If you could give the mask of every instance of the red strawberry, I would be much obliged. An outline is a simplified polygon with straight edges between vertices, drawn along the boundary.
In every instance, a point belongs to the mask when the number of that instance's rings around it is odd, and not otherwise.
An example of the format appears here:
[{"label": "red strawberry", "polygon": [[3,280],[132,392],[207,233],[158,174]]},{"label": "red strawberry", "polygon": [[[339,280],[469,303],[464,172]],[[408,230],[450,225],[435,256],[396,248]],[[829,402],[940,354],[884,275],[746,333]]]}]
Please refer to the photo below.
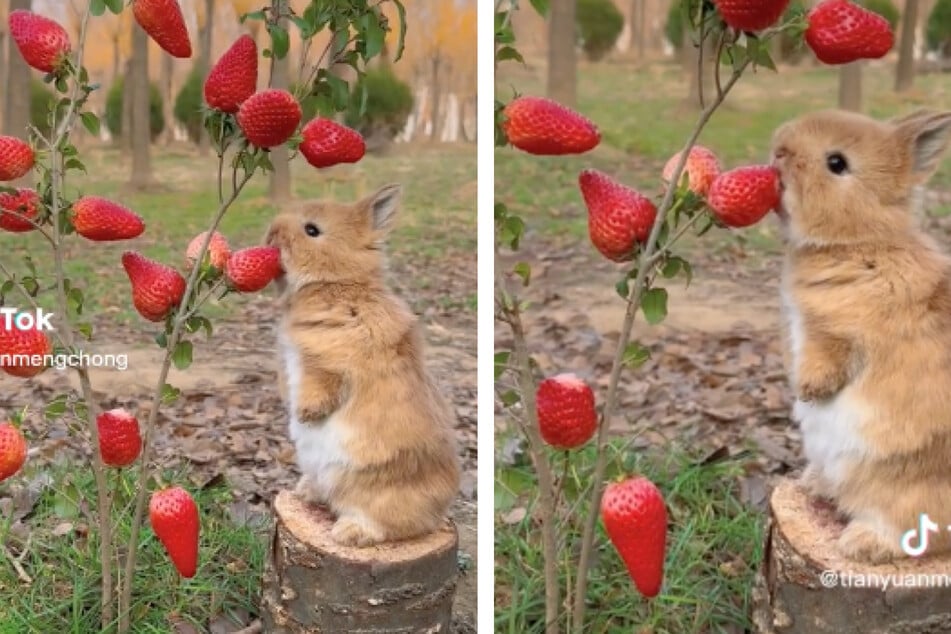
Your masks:
[{"label": "red strawberry", "polygon": [[283,144],[294,134],[302,116],[301,106],[288,91],[277,89],[268,89],[254,94],[243,102],[237,114],[237,121],[249,142],[261,148],[268,148]]},{"label": "red strawberry", "polygon": [[34,189],[23,188],[14,193],[6,192],[0,193],[0,229],[12,232],[27,232],[35,229],[34,222],[39,213],[39,197]]},{"label": "red strawberry", "polygon": [[748,166],[735,169],[721,174],[714,182],[710,188],[707,199],[708,204],[716,217],[724,224],[730,227],[745,227],[757,223],[770,211],[778,207],[780,203],[779,172],[771,166]]},{"label": "red strawberry", "polygon": [[115,467],[123,467],[133,463],[140,454],[142,443],[138,420],[125,409],[114,409],[100,413],[96,421],[98,430],[100,453],[104,464]]},{"label": "red strawberry", "polygon": [[133,0],[133,13],[136,20],[143,30],[164,50],[174,57],[181,58],[191,58],[192,50],[186,25],[178,0]]},{"label": "red strawberry", "polygon": [[657,213],[655,205],[648,199],[636,191],[617,182],[602,172],[589,168],[580,174],[579,182],[584,200],[589,212],[589,236],[595,247],[607,258],[617,262],[629,261],[634,257],[638,242],[643,242],[648,238]]},{"label": "red strawberry", "polygon": [[25,462],[27,455],[27,444],[22,432],[10,422],[0,423],[0,481],[7,479],[18,472]]},{"label": "red strawberry", "polygon": [[134,251],[128,251],[122,254],[122,264],[132,284],[133,303],[138,312],[147,320],[158,322],[164,320],[171,309],[179,305],[186,289],[186,281],[178,271],[161,263],[149,259]]},{"label": "red strawberry", "polygon": [[355,130],[341,125],[330,119],[318,117],[306,124],[302,130],[303,140],[299,148],[308,163],[317,168],[323,168],[342,163],[355,163],[364,157],[366,147],[363,137]]},{"label": "red strawberry", "polygon": [[[231,254],[230,247],[225,237],[220,233],[216,231],[212,234],[205,256],[210,259],[211,265],[220,270],[224,269]],[[198,259],[198,255],[201,248],[207,235],[207,232],[202,232],[194,238],[189,244],[186,251],[186,265],[190,269]]]},{"label": "red strawberry", "polygon": [[597,426],[597,414],[595,410],[595,399],[591,388],[583,381],[573,374],[560,374],[546,379],[539,384],[536,394],[537,415],[540,433],[545,442],[559,449],[569,449],[581,446],[593,436]]},{"label": "red strawberry", "polygon": [[523,96],[515,99],[506,106],[503,112],[506,119],[501,125],[510,143],[515,147],[531,154],[544,155],[558,155],[582,153],[589,151],[599,144],[601,137],[599,130],[590,120],[576,112],[552,100],[537,97]]},{"label": "red strawberry", "polygon": [[[688,176],[688,189],[700,196],[705,196],[714,180],[721,172],[721,167],[717,156],[705,146],[694,145],[689,152],[684,171]],[[673,176],[674,171],[681,157],[679,152],[668,160],[663,170],[663,180],[669,183]]]},{"label": "red strawberry", "polygon": [[60,24],[44,16],[23,9],[12,11],[9,15],[9,24],[10,34],[27,64],[36,69],[48,73],[56,71],[71,52],[71,44],[68,34]]},{"label": "red strawberry", "polygon": [[238,38],[222,56],[211,70],[204,84],[204,95],[206,103],[211,107],[227,113],[236,113],[240,105],[254,93],[257,85],[258,63],[257,44],[252,36],[245,34]]},{"label": "red strawberry", "polygon": [[33,150],[27,143],[18,138],[11,136],[0,136],[0,181],[8,181],[15,180],[27,174],[34,165],[35,157]]},{"label": "red strawberry", "polygon": [[5,319],[0,321],[0,359],[3,363],[0,368],[8,374],[22,378],[30,378],[42,372],[46,367],[42,359],[34,358],[50,354],[52,350],[52,345],[45,333],[37,328],[20,329],[11,321],[9,329]]},{"label": "red strawberry", "polygon": [[150,523],[155,533],[165,548],[170,558],[181,576],[190,578],[195,575],[197,567],[200,524],[198,508],[190,494],[180,487],[173,487],[155,492],[150,499],[149,510]]},{"label": "red strawberry", "polygon": [[731,27],[739,31],[759,31],[774,25],[784,13],[791,0],[713,0],[716,6],[725,22]]},{"label": "red strawberry", "polygon": [[624,562],[630,576],[640,593],[648,598],[656,596],[662,587],[667,530],[667,513],[661,493],[652,482],[641,476],[606,485],[601,504],[601,515],[608,536]]},{"label": "red strawberry", "polygon": [[134,238],[142,234],[145,228],[143,221],[139,216],[123,206],[104,198],[93,196],[84,196],[73,204],[72,222],[78,234],[93,241],[114,241]]},{"label": "red strawberry", "polygon": [[226,264],[225,275],[231,287],[240,292],[255,292],[264,288],[283,272],[280,260],[280,251],[277,247],[267,246],[258,246],[243,249],[233,253]]},{"label": "red strawberry", "polygon": [[876,59],[885,56],[893,47],[894,37],[890,24],[884,17],[847,0],[823,0],[807,14],[808,27],[805,33],[805,40],[820,61],[829,65],[849,63],[861,59]]}]

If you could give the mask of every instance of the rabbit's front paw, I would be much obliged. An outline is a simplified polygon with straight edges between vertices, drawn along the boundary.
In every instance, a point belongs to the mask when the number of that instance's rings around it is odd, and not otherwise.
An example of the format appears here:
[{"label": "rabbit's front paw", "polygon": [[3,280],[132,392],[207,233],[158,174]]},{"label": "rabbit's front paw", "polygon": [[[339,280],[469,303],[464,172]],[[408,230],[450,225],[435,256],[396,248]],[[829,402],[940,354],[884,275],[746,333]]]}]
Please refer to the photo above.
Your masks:
[{"label": "rabbit's front paw", "polygon": [[378,527],[370,520],[352,515],[344,514],[336,521],[331,531],[331,536],[334,541],[342,545],[360,547],[367,547],[384,541],[384,537]]},{"label": "rabbit's front paw", "polygon": [[807,402],[828,400],[837,394],[845,385],[845,377],[841,374],[826,368],[824,372],[814,368],[812,372],[800,371],[797,389],[797,398]]},{"label": "rabbit's front paw", "polygon": [[899,540],[888,539],[865,522],[853,520],[846,527],[838,539],[837,546],[840,553],[850,560],[878,564],[886,563],[904,555],[900,547]]},{"label": "rabbit's front paw", "polygon": [[295,494],[300,498],[306,502],[317,505],[321,505],[326,503],[326,501],[321,493],[320,488],[316,486],[316,483],[311,476],[305,474],[301,476],[295,488]]}]

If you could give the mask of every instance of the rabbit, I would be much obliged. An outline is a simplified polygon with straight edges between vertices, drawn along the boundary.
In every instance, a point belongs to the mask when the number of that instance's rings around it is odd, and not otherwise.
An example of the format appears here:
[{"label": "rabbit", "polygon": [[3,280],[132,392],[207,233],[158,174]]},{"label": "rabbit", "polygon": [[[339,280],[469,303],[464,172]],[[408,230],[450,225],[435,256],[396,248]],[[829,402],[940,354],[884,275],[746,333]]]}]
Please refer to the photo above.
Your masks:
[{"label": "rabbit", "polygon": [[[776,130],[772,144],[772,164],[778,169],[782,194],[778,212],[787,242],[781,289],[791,384],[795,394],[793,416],[801,426],[806,461],[802,483],[812,495],[831,499],[847,522],[836,544],[839,553],[854,562],[881,563],[908,556],[901,543],[910,530],[917,530],[923,513],[939,526],[929,534],[928,555],[951,549],[948,526],[951,522],[951,259],[919,229],[909,207],[913,188],[923,185],[936,170],[951,140],[951,112],[920,111],[888,122],[842,111],[820,111],[785,123]],[[922,535],[907,543],[917,545]]]},{"label": "rabbit", "polygon": [[335,517],[330,537],[342,545],[361,547],[420,536],[439,528],[459,487],[460,474],[450,408],[424,366],[422,338],[415,314],[386,287],[383,243],[393,224],[401,195],[400,185],[388,185],[354,204],[320,201],[303,202],[276,215],[269,228],[264,242],[279,248],[283,272],[278,281],[283,313],[278,335],[281,362],[280,383],[289,415],[289,434],[295,446],[301,477],[294,492],[306,502],[329,507]]}]

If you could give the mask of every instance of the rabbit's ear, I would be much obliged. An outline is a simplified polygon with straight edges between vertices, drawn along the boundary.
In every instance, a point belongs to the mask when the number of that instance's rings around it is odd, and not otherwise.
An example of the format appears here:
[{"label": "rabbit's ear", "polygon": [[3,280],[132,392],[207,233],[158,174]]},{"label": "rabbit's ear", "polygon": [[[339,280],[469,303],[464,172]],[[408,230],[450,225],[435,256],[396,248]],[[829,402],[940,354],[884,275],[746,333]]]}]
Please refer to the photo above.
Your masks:
[{"label": "rabbit's ear", "polygon": [[393,222],[400,203],[402,188],[400,184],[390,184],[384,186],[367,198],[365,202],[371,215],[373,229],[379,231],[389,231],[392,227]]},{"label": "rabbit's ear", "polygon": [[896,130],[899,146],[906,148],[909,153],[911,174],[919,183],[927,180],[936,170],[942,156],[951,143],[951,112],[934,112],[932,113],[916,113],[904,118],[898,124]]}]

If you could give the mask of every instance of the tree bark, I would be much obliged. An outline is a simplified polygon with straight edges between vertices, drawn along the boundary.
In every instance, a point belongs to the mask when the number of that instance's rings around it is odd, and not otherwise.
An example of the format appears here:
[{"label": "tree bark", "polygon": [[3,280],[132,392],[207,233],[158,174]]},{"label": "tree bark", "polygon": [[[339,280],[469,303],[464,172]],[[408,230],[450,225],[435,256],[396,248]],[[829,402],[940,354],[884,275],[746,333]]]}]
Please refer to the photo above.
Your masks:
[{"label": "tree bark", "polygon": [[133,96],[133,83],[131,78],[134,67],[133,59],[130,57],[125,64],[125,74],[123,78],[122,95],[122,106],[119,143],[123,151],[131,152],[133,146],[132,142]]},{"label": "tree bark", "polygon": [[548,97],[568,107],[572,108],[576,106],[577,80],[576,55],[576,28],[575,24],[576,0],[552,0],[550,6],[548,54],[547,89]]},{"label": "tree bark", "polygon": [[148,57],[148,36],[136,22],[133,26],[133,48],[131,72],[125,81],[131,84],[131,122],[130,136],[132,148],[132,169],[130,185],[133,189],[147,189],[152,183],[152,172],[150,152],[151,135],[150,124]]},{"label": "tree bark", "polygon": [[951,556],[906,559],[883,565],[871,565],[850,561],[838,554],[835,543],[843,527],[833,505],[810,498],[797,482],[787,479],[777,485],[770,498],[770,518],[764,550],[764,560],[753,588],[753,631],[759,634],[919,634],[951,631],[951,606],[948,602],[948,588],[942,584],[951,565]]},{"label": "tree bark", "polygon": [[857,61],[842,66],[840,70],[839,93],[839,107],[843,109],[859,112],[862,110],[863,97],[862,90],[862,77],[863,61]]},{"label": "tree bark", "polygon": [[[4,119],[3,128],[5,134],[23,139],[27,139],[27,129],[30,123],[31,70],[24,60],[12,39],[8,37],[8,59],[7,82],[4,86],[5,90],[4,107]],[[10,0],[9,8],[11,12],[18,9],[30,10],[31,6],[31,0]]]},{"label": "tree bark", "polygon": [[262,610],[264,631],[279,634],[314,632],[405,633],[450,632],[457,571],[458,538],[455,526],[449,520],[441,530],[421,538],[364,548],[342,547],[329,537],[334,518],[324,509],[307,505],[289,491],[282,491],[274,501],[276,523],[264,575]]},{"label": "tree bark", "polygon": [[171,55],[164,54],[162,58],[162,75],[161,79],[163,96],[163,110],[165,122],[165,127],[163,135],[163,145],[168,146],[173,143],[175,136],[174,99],[173,87],[174,59]]},{"label": "tree bark", "polygon": [[[270,158],[274,169],[270,176],[269,191],[270,200],[274,203],[285,202],[291,198],[291,177],[288,148],[283,144],[270,149]],[[289,58],[281,60],[272,57],[272,88],[288,89],[289,85]],[[272,6],[278,8],[288,0],[272,0]]]},{"label": "tree bark", "polygon": [[440,76],[439,72],[441,61],[440,53],[437,51],[433,56],[431,60],[431,83],[432,89],[431,93],[432,97],[431,120],[430,140],[438,140],[439,123],[442,95],[440,83]]},{"label": "tree bark", "polygon": [[901,39],[899,51],[899,57],[896,72],[896,79],[895,88],[896,92],[903,92],[912,88],[915,75],[915,34],[918,20],[919,0],[906,0],[905,10],[902,15]]}]

